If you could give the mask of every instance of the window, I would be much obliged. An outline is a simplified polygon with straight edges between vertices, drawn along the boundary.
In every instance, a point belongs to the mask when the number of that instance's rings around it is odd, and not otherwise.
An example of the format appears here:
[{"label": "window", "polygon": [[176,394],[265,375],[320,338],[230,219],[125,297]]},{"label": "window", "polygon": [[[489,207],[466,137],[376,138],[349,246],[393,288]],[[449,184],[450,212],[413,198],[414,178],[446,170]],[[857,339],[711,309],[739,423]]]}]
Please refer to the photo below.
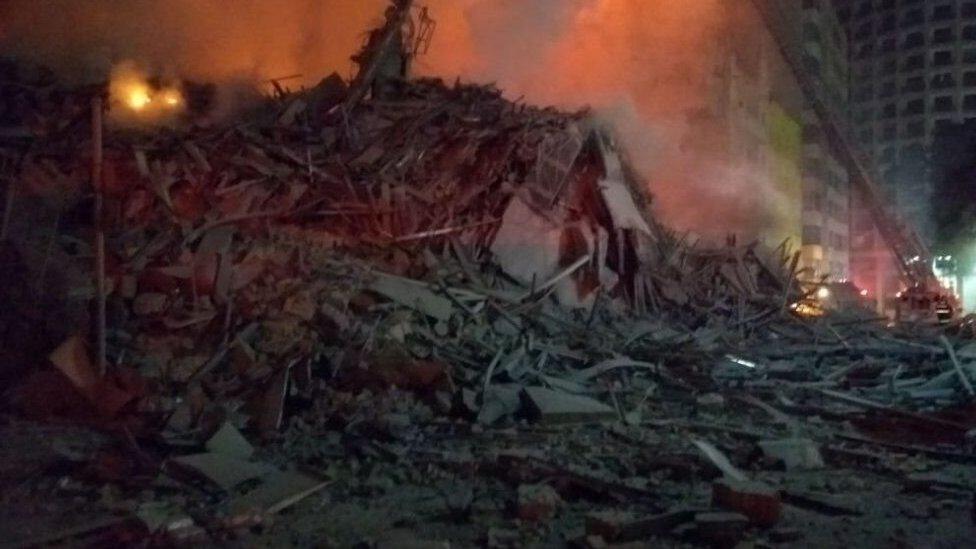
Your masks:
[{"label": "window", "polygon": [[896,157],[896,151],[894,147],[889,147],[883,150],[882,157],[882,161],[886,163],[891,163],[895,161]]},{"label": "window", "polygon": [[905,135],[908,138],[916,138],[923,137],[925,133],[925,125],[924,121],[918,120],[920,121],[914,121],[907,124],[905,130],[906,130]]},{"label": "window", "polygon": [[883,109],[882,118],[888,119],[897,117],[897,109],[896,105],[892,103],[892,104],[885,105]]},{"label": "window", "polygon": [[882,67],[881,74],[888,75],[897,73],[897,59],[891,59],[885,61]]},{"label": "window", "polygon": [[892,97],[896,94],[896,90],[895,81],[890,80],[883,83],[881,89],[879,93],[879,97],[884,98],[888,98]]},{"label": "window", "polygon": [[933,104],[933,112],[950,112],[955,110],[954,102],[952,96],[941,96],[935,98]]},{"label": "window", "polygon": [[954,38],[953,28],[941,28],[935,30],[933,34],[933,43],[938,44],[943,44],[952,42]]},{"label": "window", "polygon": [[912,77],[907,79],[904,86],[903,91],[908,93],[921,92],[925,91],[925,79],[921,75],[916,77]]},{"label": "window", "polygon": [[915,99],[907,102],[903,111],[903,114],[909,116],[913,115],[924,114],[925,107],[923,99]]},{"label": "window", "polygon": [[976,25],[965,25],[962,30],[962,39],[970,41],[976,41]]},{"label": "window", "polygon": [[925,45],[925,35],[921,32],[912,32],[907,35],[904,42],[904,47],[909,48],[913,48],[920,47]]},{"label": "window", "polygon": [[906,13],[902,21],[901,28],[909,28],[925,23],[925,18],[924,11],[921,9],[912,9]]},{"label": "window", "polygon": [[962,16],[968,18],[976,16],[976,2],[964,2],[962,5],[961,12]]},{"label": "window", "polygon": [[884,128],[883,137],[884,141],[890,141],[896,139],[897,135],[897,128],[893,125],[889,125]]},{"label": "window", "polygon": [[963,51],[963,63],[969,64],[976,63],[976,49],[970,48]]},{"label": "window", "polygon": [[923,54],[916,54],[907,57],[903,69],[905,71],[912,71],[921,69],[925,67],[925,58]]},{"label": "window", "polygon": [[945,89],[954,87],[956,83],[953,73],[941,73],[932,77],[931,86],[934,89]]},{"label": "window", "polygon": [[858,102],[862,102],[867,101],[873,98],[873,86],[869,85],[863,86],[857,89],[854,94],[854,101]]},{"label": "window", "polygon": [[963,80],[964,85],[968,87],[971,86],[976,86],[976,71],[968,71],[964,73]]},{"label": "window", "polygon": [[965,95],[963,103],[963,109],[967,112],[972,112],[976,111],[976,95]]},{"label": "window", "polygon": [[857,111],[854,116],[854,121],[859,124],[869,122],[873,120],[873,109],[868,108],[861,110]]},{"label": "window", "polygon": [[955,17],[955,11],[953,5],[949,4],[944,4],[935,7],[933,11],[933,21],[941,21],[950,20]]},{"label": "window", "polygon": [[[805,225],[803,228],[803,240],[804,244],[813,245],[821,245],[821,228],[813,225]],[[812,211],[819,211],[819,208],[811,207]]]},{"label": "window", "polygon": [[945,50],[940,51],[936,51],[933,55],[933,62],[934,66],[945,66],[953,64],[953,55],[951,51]]}]

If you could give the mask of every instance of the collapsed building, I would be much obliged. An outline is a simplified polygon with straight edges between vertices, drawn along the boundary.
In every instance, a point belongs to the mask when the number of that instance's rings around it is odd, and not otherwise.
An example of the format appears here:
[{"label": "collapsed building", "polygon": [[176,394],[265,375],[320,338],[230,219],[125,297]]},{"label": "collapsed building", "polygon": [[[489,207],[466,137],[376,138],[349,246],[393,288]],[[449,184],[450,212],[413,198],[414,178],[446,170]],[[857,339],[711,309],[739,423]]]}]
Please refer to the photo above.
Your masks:
[{"label": "collapsed building", "polygon": [[[890,328],[860,309],[809,317],[798,314],[807,292],[796,282],[799,254],[731,240],[724,248],[702,248],[650,216],[651,199],[612,132],[584,112],[568,113],[507,101],[495,88],[427,80],[385,82],[380,94],[368,74],[381,56],[364,56],[361,77],[348,84],[335,74],[308,91],[279,91],[229,123],[205,126],[188,119],[169,127],[108,127],[99,135],[101,89],[69,89],[13,63],[3,68],[4,272],[2,324],[5,392],[4,506],[20,527],[9,533],[13,543],[262,543],[285,537],[294,545],[404,544],[410,538],[467,545],[654,543],[832,543],[835,535],[870,543],[913,521],[898,539],[911,544],[927,537],[935,522],[947,540],[966,540],[972,508],[974,347],[970,322],[953,325],[954,342],[930,327]],[[892,514],[857,501],[896,495],[903,504]],[[865,522],[857,533],[830,527],[836,517]]]}]

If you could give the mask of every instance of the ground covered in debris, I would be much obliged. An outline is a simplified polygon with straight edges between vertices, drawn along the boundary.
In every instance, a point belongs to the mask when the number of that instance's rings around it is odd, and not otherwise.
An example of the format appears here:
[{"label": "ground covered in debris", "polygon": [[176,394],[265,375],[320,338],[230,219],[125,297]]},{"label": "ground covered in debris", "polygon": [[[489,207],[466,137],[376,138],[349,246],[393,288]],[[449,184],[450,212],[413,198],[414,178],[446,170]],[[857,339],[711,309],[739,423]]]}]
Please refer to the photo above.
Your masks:
[{"label": "ground covered in debris", "polygon": [[394,97],[364,99],[336,76],[297,94],[282,90],[231,123],[177,122],[167,128],[106,127],[103,172],[108,367],[101,373],[90,345],[92,286],[91,90],[66,90],[42,73],[7,64],[0,82],[0,152],[6,189],[2,250],[4,420],[0,450],[1,531],[6,544],[216,544],[258,546],[642,546],[966,546],[976,520],[973,383],[976,355],[971,325],[890,327],[864,310],[801,317],[796,254],[732,241],[722,248],[706,248],[660,225],[649,214],[650,199],[611,132],[582,113],[563,113],[506,101],[494,88],[426,81],[403,84]]}]

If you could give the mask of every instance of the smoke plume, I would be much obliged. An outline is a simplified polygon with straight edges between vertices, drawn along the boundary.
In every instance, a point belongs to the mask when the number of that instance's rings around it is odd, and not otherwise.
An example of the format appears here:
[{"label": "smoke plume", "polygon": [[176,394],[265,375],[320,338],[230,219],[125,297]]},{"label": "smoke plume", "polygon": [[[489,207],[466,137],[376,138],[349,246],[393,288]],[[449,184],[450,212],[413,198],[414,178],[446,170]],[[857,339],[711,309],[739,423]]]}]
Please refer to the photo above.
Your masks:
[{"label": "smoke plume", "polygon": [[[713,75],[723,58],[720,53],[731,2],[719,0],[417,0],[429,7],[438,24],[431,51],[415,65],[422,74],[497,84],[509,98],[569,108],[592,106],[599,116],[614,124],[656,197],[658,212],[668,222],[715,238],[736,231],[754,234],[763,216],[755,216],[756,197],[772,189],[768,174],[747,170],[719,153],[722,143],[711,143],[722,130],[700,114],[715,106]],[[289,85],[312,85],[334,70],[348,77],[352,67],[348,57],[359,47],[367,30],[382,22],[383,0],[44,0],[8,0],[0,5],[0,50],[47,64],[69,79],[88,80],[104,78],[114,66],[127,59],[162,77],[218,82],[262,81],[299,74]]]},{"label": "smoke plume", "polygon": [[0,3],[0,47],[4,53],[33,59],[54,68],[65,78],[92,80],[104,78],[113,64],[132,59],[154,73],[208,81],[222,81],[249,78],[260,80],[299,74],[312,81],[335,70],[347,75],[350,69],[349,54],[358,46],[364,31],[382,19],[382,0],[6,0]]}]

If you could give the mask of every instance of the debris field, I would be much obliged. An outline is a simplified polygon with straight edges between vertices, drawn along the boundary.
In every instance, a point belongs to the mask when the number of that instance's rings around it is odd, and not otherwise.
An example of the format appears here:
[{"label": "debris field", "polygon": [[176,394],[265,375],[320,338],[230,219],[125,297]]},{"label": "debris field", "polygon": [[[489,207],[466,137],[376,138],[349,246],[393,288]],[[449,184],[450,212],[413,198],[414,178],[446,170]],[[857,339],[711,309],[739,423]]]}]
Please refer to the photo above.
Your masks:
[{"label": "debris field", "polygon": [[[614,133],[586,112],[567,113],[513,102],[491,87],[423,79],[401,84],[395,96],[367,97],[335,74],[309,90],[279,90],[229,122],[144,127],[106,126],[103,136],[92,136],[92,90],[65,88],[41,71],[7,63],[0,74],[0,174],[5,182],[2,253],[3,411],[0,480],[4,545],[199,545],[358,547],[964,546],[972,537],[976,494],[976,344],[968,318],[947,328],[887,324],[869,311],[850,309],[803,317],[795,308],[806,296],[788,243],[772,250],[731,238],[723,247],[706,247],[654,220],[651,198]],[[104,237],[104,331],[93,306],[99,234]],[[106,351],[102,362],[92,335],[102,331]],[[102,172],[93,189],[92,164]]]}]

